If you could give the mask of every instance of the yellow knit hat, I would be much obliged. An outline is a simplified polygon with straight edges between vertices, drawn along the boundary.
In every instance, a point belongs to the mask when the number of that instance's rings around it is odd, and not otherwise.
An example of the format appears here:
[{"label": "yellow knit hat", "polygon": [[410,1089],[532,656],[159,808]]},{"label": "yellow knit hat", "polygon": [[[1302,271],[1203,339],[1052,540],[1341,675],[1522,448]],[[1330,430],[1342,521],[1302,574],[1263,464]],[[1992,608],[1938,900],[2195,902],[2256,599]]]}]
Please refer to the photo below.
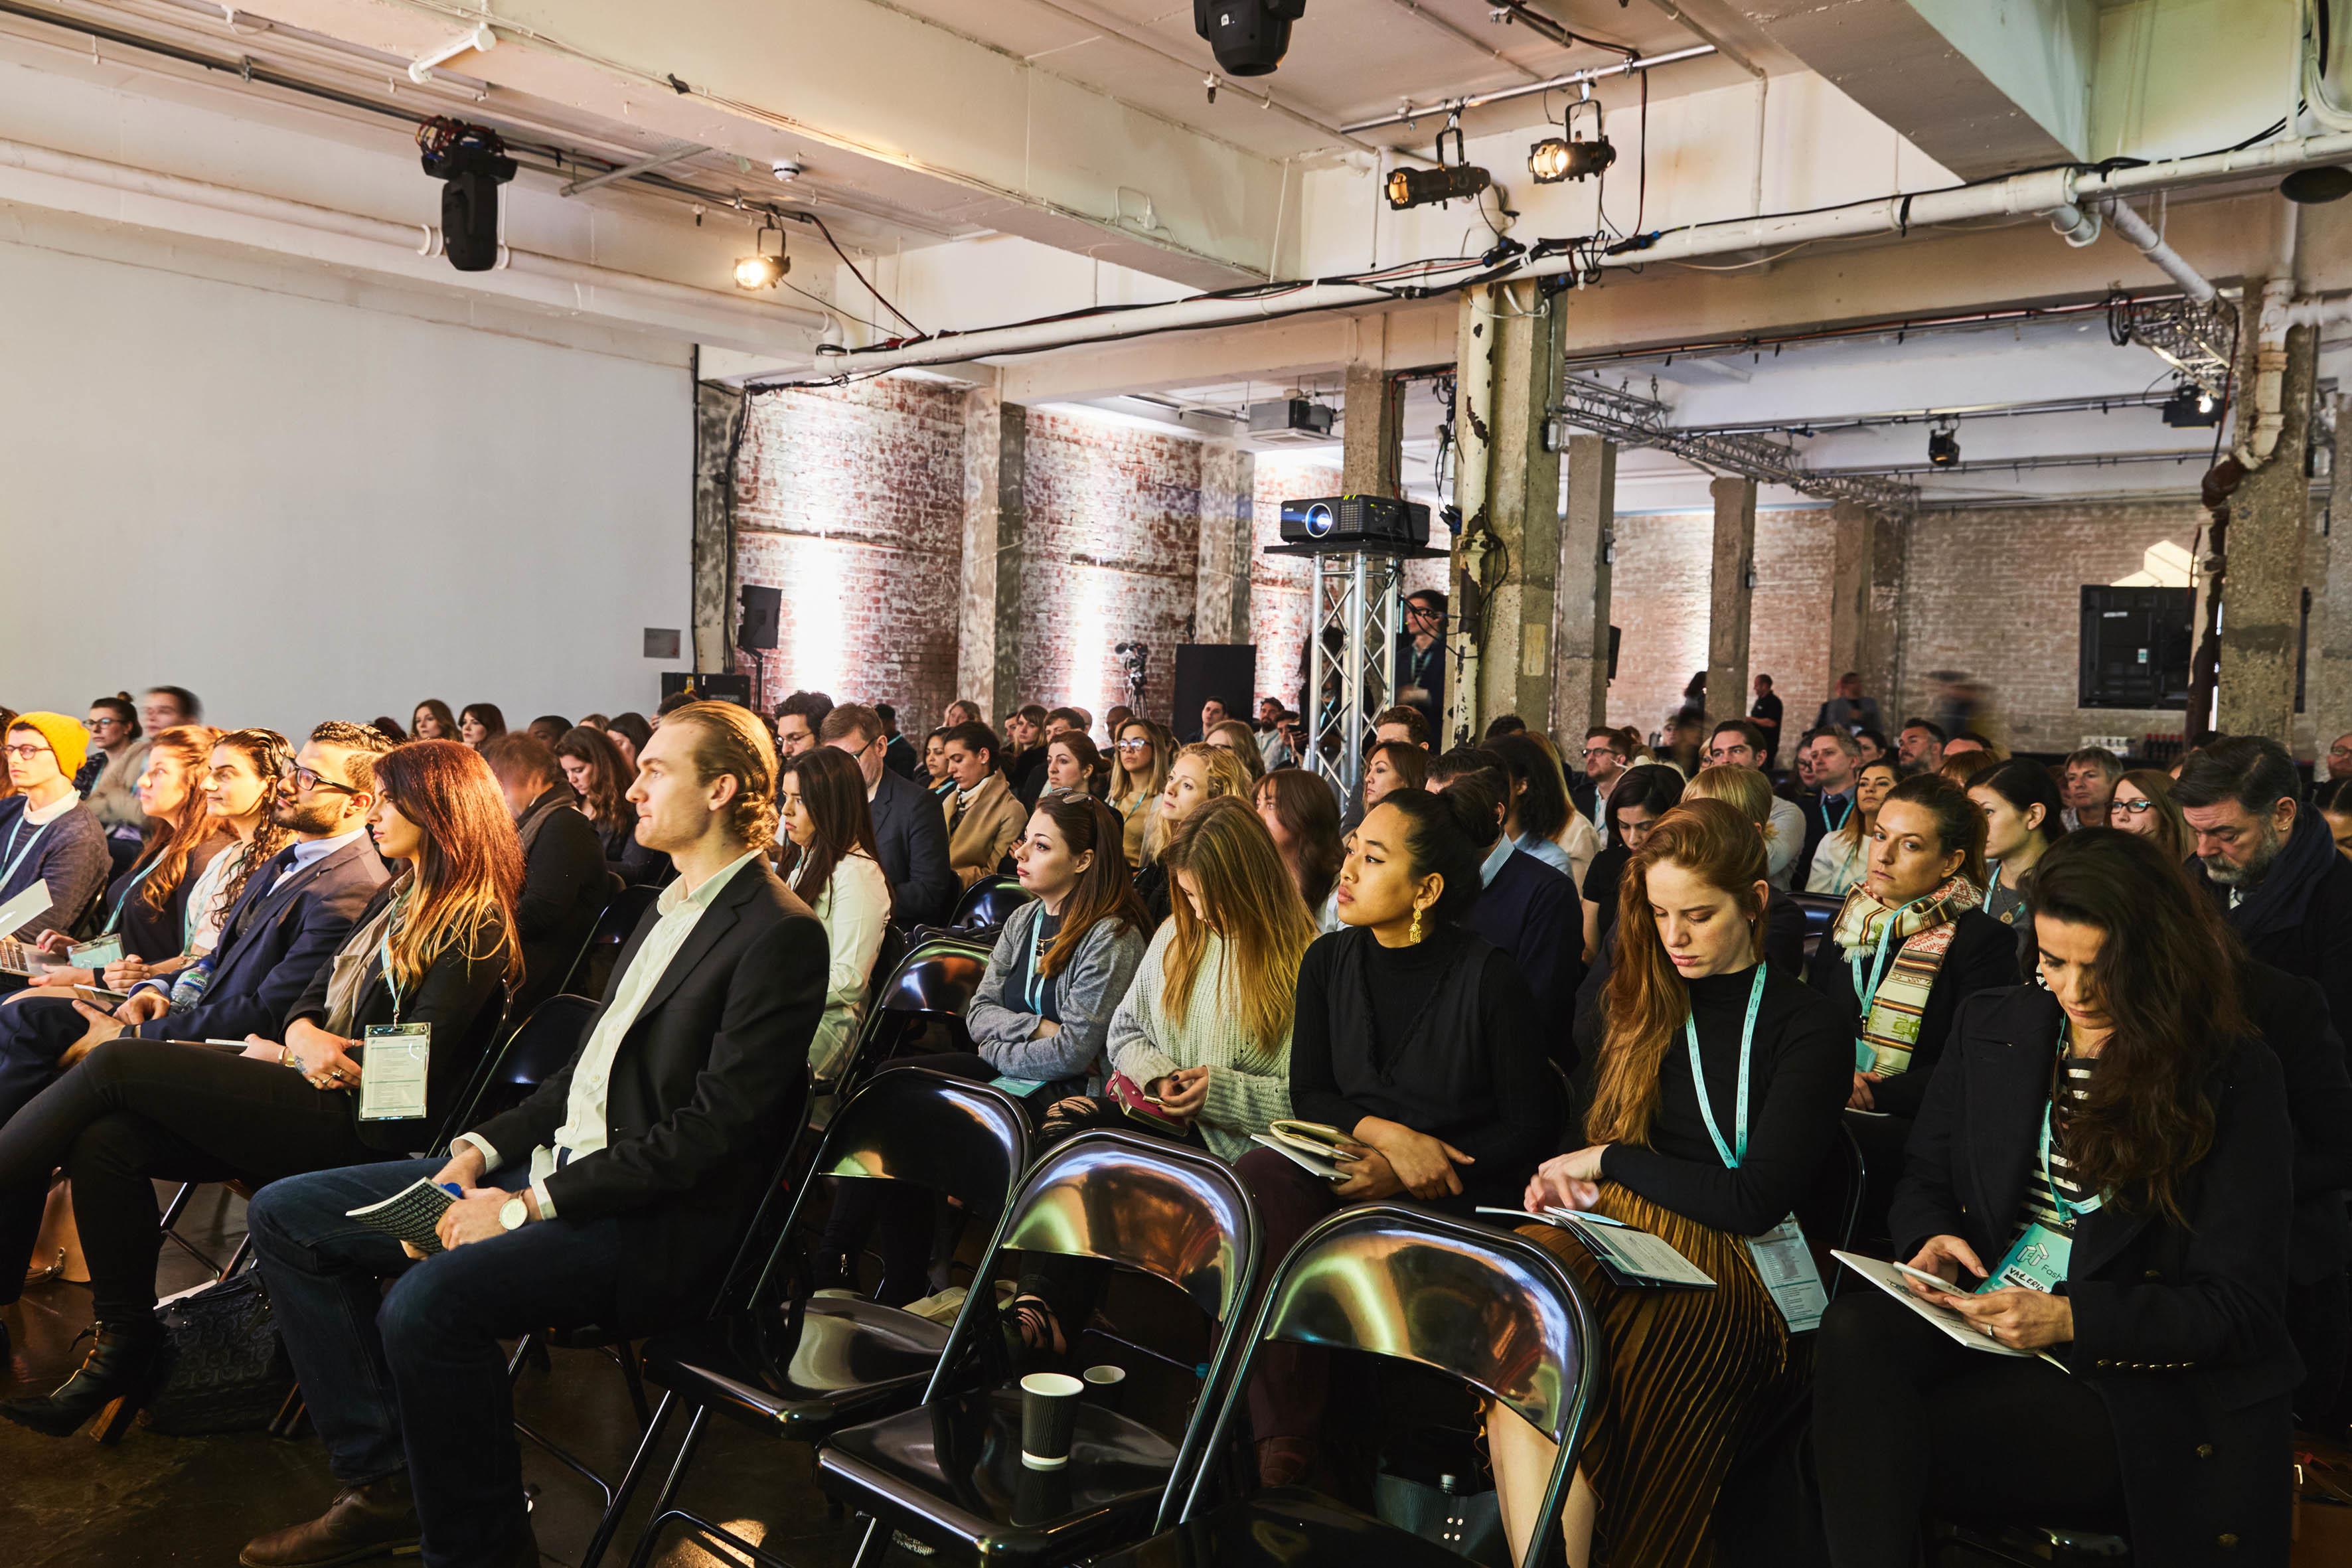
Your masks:
[{"label": "yellow knit hat", "polygon": [[58,712],[36,710],[18,714],[10,722],[10,729],[27,729],[37,731],[47,742],[57,756],[60,770],[68,779],[78,773],[86,759],[88,749],[88,732],[80,721]]}]

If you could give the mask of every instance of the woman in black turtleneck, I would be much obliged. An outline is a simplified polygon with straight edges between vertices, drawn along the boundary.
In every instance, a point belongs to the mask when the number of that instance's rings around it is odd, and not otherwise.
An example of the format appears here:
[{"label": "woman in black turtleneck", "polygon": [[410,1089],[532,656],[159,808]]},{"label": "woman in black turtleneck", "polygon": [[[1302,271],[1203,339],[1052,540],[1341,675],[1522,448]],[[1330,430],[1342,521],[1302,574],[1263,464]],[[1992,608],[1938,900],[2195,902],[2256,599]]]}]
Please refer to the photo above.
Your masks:
[{"label": "woman in black turtleneck", "polygon": [[[1511,956],[1455,923],[1480,890],[1482,859],[1469,820],[1480,808],[1465,795],[1402,788],[1386,795],[1357,828],[1335,895],[1342,928],[1310,945],[1300,966],[1290,1058],[1293,1114],[1335,1127],[1353,1140],[1352,1174],[1338,1184],[1309,1174],[1272,1149],[1245,1153],[1235,1169],[1258,1205],[1263,1256],[1277,1258],[1332,1208],[1359,1202],[1409,1198],[1467,1216],[1473,1205],[1515,1204],[1528,1167],[1556,1142],[1562,1111],[1532,997]],[[1328,1362],[1321,1353],[1268,1344],[1250,1394],[1262,1477],[1269,1486],[1295,1481],[1314,1460]]]},{"label": "woman in black turtleneck", "polygon": [[[1614,1286],[1570,1232],[1543,1224],[1521,1231],[1559,1256],[1586,1285],[1608,1345],[1610,1398],[1590,1429],[1565,1521],[1570,1561],[1646,1565],[1712,1563],[1717,1557],[1710,1529],[1717,1495],[1741,1435],[1756,1413],[1794,1394],[1790,1333],[1812,1326],[1823,1303],[1818,1285],[1774,1298],[1761,1283],[1750,1241],[1782,1261],[1804,1257],[1790,1216],[1832,1149],[1851,1081],[1852,1044],[1836,1008],[1791,973],[1761,963],[1768,883],[1764,842],[1744,814],[1720,800],[1687,798],[1653,828],[1621,880],[1617,945],[1585,1146],[1543,1163],[1523,1191],[1524,1207],[1587,1209],[1662,1237],[1717,1283],[1712,1291]],[[1506,1527],[1520,1561],[1557,1448],[1505,1406],[1492,1405],[1487,1429]]]}]

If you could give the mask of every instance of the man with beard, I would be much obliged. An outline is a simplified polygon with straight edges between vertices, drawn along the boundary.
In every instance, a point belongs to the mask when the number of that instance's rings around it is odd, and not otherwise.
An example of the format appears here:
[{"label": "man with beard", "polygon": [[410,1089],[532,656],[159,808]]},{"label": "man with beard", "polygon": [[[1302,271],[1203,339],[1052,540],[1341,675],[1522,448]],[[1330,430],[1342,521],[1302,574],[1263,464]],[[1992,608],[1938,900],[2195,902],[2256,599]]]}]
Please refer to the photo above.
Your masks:
[{"label": "man with beard", "polygon": [[2270,739],[2241,736],[2215,741],[2186,761],[2173,794],[2194,836],[2195,874],[2221,906],[2228,922],[2255,960],[2315,982],[2326,994],[2331,1016],[2340,1030],[2352,1021],[2352,862],[2337,853],[2322,816],[2300,805],[2295,768],[2284,749]]}]

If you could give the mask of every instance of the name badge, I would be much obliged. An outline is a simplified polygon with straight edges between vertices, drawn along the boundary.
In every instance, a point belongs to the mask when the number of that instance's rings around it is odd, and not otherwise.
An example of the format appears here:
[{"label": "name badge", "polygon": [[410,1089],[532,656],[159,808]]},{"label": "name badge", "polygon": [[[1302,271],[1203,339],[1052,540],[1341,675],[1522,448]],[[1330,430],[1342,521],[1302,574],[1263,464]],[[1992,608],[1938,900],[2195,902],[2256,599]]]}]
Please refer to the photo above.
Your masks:
[{"label": "name badge", "polygon": [[2004,1289],[2024,1289],[2049,1293],[2066,1280],[2071,1255],[2072,1238],[2034,1221],[2026,1227],[1977,1293]]},{"label": "name badge", "polygon": [[69,947],[67,957],[71,966],[100,971],[120,963],[123,956],[123,938],[120,935],[109,935]]},{"label": "name badge", "polygon": [[1758,1275],[1791,1333],[1807,1331],[1820,1325],[1829,1300],[1797,1218],[1791,1215],[1765,1235],[1745,1238]]},{"label": "name badge", "polygon": [[431,1028],[429,1024],[411,1024],[368,1026],[362,1047],[361,1096],[358,1116],[361,1121],[411,1120],[425,1117]]}]

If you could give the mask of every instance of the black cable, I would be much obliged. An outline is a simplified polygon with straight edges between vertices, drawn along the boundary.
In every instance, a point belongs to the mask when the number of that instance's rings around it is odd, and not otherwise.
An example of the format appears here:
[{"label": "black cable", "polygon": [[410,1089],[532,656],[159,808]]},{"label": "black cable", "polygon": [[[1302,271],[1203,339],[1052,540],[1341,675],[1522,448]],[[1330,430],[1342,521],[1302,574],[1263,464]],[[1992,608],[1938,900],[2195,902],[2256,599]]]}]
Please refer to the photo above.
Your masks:
[{"label": "black cable", "polygon": [[786,213],[782,215],[813,226],[818,229],[827,244],[873,298],[878,301],[919,339],[929,335],[870,282],[837,241],[822,217],[814,213]]}]

